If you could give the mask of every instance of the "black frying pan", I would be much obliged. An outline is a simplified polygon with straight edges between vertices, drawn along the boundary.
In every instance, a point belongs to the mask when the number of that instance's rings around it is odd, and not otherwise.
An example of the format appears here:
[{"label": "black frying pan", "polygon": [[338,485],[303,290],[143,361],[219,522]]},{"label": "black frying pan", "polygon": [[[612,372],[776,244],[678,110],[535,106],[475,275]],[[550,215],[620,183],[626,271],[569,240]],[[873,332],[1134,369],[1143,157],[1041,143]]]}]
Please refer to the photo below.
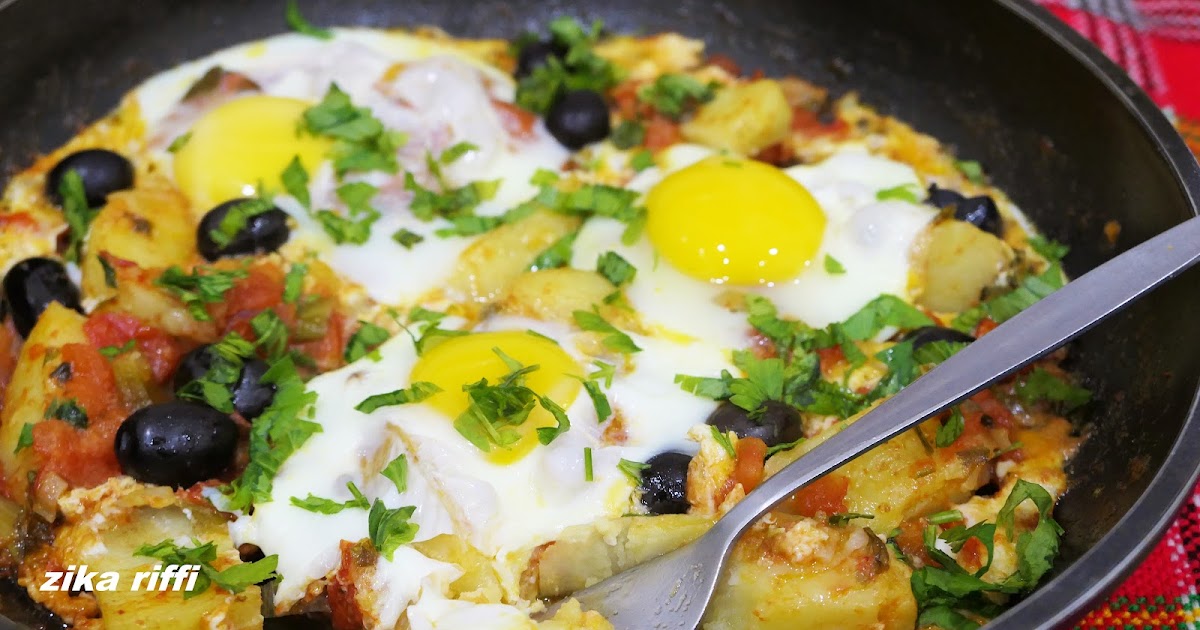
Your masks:
[{"label": "black frying pan", "polygon": [[[587,19],[600,18],[614,31],[676,30],[707,40],[711,51],[729,54],[745,68],[763,68],[769,75],[796,74],[840,91],[856,90],[871,104],[955,145],[961,157],[980,160],[994,180],[1049,234],[1072,245],[1066,268],[1075,275],[1195,213],[1200,206],[1200,169],[1174,130],[1149,100],[1114,64],[1051,16],[1022,0],[753,0],[742,2],[612,0],[590,3],[573,1],[313,0],[301,8],[317,24],[389,26],[435,24],[455,34],[509,38],[563,13]],[[1195,480],[1200,459],[1200,423],[1196,392],[1200,371],[1200,272],[1193,271],[1090,333],[1076,345],[1071,364],[1098,394],[1081,428],[1089,437],[1071,467],[1073,485],[1055,514],[1067,531],[1054,579],[991,624],[999,629],[1068,625],[1133,568],[1170,521]],[[153,73],[222,47],[284,30],[283,0],[13,0],[0,3],[0,164],[7,175],[67,139],[82,124],[106,113],[123,93]],[[0,589],[8,611],[28,624],[38,619],[20,611],[16,589]],[[1106,240],[1101,229],[1112,219],[1122,227],[1115,247]]]}]

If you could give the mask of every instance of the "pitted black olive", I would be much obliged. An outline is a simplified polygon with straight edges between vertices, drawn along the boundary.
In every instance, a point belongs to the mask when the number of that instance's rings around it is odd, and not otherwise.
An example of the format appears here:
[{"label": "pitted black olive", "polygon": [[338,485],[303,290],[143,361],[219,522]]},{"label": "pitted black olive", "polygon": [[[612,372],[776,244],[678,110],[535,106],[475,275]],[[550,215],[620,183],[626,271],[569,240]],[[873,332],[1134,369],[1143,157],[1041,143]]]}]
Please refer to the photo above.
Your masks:
[{"label": "pitted black olive", "polygon": [[274,399],[276,388],[274,384],[261,382],[261,378],[267,371],[269,367],[264,361],[257,359],[251,359],[245,362],[243,369],[233,393],[233,404],[238,413],[248,420],[258,417]]},{"label": "pitted black olive", "polygon": [[30,258],[17,263],[6,274],[3,281],[4,297],[12,316],[17,332],[23,337],[27,337],[41,315],[52,302],[58,302],[65,307],[82,313],[79,290],[68,277],[65,267],[58,261],[45,258]]},{"label": "pitted black olive", "polygon": [[[276,388],[273,384],[259,382],[270,366],[256,357],[245,361],[237,380],[231,391],[234,408],[240,415],[248,420],[258,417],[273,400]],[[173,380],[174,390],[177,392],[189,383],[205,377],[214,362],[214,356],[211,345],[205,345],[192,350],[183,357],[176,370]]]},{"label": "pitted black olive", "polygon": [[142,408],[130,415],[117,430],[115,441],[115,449],[118,461],[124,473],[142,482],[181,488],[218,476],[233,463],[238,440],[238,428],[230,417],[205,405],[181,401],[171,401]]},{"label": "pitted black olive", "polygon": [[984,231],[999,237],[1003,237],[1003,221],[994,200],[990,196],[983,195],[975,197],[966,198],[955,206],[954,218],[969,223]]},{"label": "pitted black olive", "polygon": [[651,457],[646,463],[648,468],[642,470],[642,492],[641,501],[651,514],[681,514],[687,512],[689,505],[686,495],[687,470],[692,457],[684,453],[668,451]]},{"label": "pitted black olive", "polygon": [[562,45],[552,41],[534,41],[526,44],[519,50],[514,76],[519,79],[528,76],[539,67],[546,65],[551,58],[563,58],[568,51]]},{"label": "pitted black olive", "polygon": [[608,136],[611,130],[609,109],[600,93],[588,90],[575,90],[566,92],[551,106],[545,117],[546,127],[559,143],[572,150],[576,150],[590,143],[602,140]]},{"label": "pitted black olive", "polygon": [[723,432],[733,431],[739,438],[754,437],[761,439],[769,446],[792,442],[803,437],[801,417],[798,411],[791,406],[779,401],[766,401],[759,410],[759,415],[752,419],[749,412],[726,400],[720,404],[705,422]]},{"label": "pitted black olive", "polygon": [[927,326],[912,330],[903,336],[903,340],[912,342],[914,350],[930,343],[941,341],[960,343],[969,343],[975,340],[971,335],[949,328],[934,326]]},{"label": "pitted black olive", "polygon": [[205,259],[211,262],[223,257],[273,252],[288,240],[290,233],[287,221],[287,214],[277,208],[273,207],[263,212],[250,215],[235,233],[229,236],[227,242],[220,244],[213,236],[214,232],[220,232],[222,222],[232,209],[247,203],[254,203],[255,200],[241,198],[223,202],[211,210],[201,220],[197,234],[197,246],[200,253]]},{"label": "pitted black olive", "polygon": [[928,196],[924,203],[940,209],[957,205],[966,199],[965,197],[956,191],[939,187],[935,184],[931,184],[928,190]]},{"label": "pitted black olive", "polygon": [[87,149],[69,155],[62,159],[49,173],[46,180],[46,195],[57,204],[62,205],[60,186],[66,173],[73,170],[79,175],[89,207],[95,208],[103,206],[109,194],[118,191],[132,188],[134,181],[134,169],[129,160],[117,153],[102,149]]}]

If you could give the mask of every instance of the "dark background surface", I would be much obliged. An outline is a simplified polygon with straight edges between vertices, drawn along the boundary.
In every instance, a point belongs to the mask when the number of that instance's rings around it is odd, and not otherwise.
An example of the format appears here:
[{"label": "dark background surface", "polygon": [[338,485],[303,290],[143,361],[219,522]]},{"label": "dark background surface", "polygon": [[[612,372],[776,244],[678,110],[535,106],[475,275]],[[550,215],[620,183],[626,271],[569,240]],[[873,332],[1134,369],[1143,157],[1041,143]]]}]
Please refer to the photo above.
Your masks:
[{"label": "dark background surface", "polygon": [[[858,90],[864,101],[954,145],[960,158],[977,160],[1046,233],[1073,246],[1066,267],[1075,275],[1193,214],[1200,178],[1182,144],[1161,134],[1174,134],[1132,82],[1099,74],[1115,68],[1095,54],[1070,54],[1053,40],[1082,41],[1046,26],[1041,34],[1021,14],[1053,19],[1017,1],[939,0],[838,2],[834,0],[648,3],[643,0],[608,0],[599,3],[333,0],[301,3],[304,14],[315,24],[382,26],[438,25],[452,34],[510,38],[559,14],[602,20],[614,32],[675,30],[707,40],[710,52],[728,53],[746,69],[762,68],[771,75],[795,74],[840,91]],[[0,167],[4,178],[114,106],[122,94],[152,74],[215,49],[286,30],[282,1],[212,0],[18,0],[0,10]],[[1057,571],[1063,571],[1110,532],[1145,492],[1182,432],[1200,375],[1199,275],[1194,271],[1088,335],[1075,345],[1071,365],[1097,393],[1079,426],[1089,437],[1072,466],[1073,486],[1055,514],[1067,531]],[[1067,576],[1028,601],[1012,627],[1031,627],[1040,620],[1061,617],[1099,595],[1146,547],[1146,535],[1162,528],[1175,501],[1194,475],[1200,440],[1193,430],[1136,514]],[[1115,248],[1103,237],[1103,225],[1112,219],[1121,223],[1120,237]]]}]

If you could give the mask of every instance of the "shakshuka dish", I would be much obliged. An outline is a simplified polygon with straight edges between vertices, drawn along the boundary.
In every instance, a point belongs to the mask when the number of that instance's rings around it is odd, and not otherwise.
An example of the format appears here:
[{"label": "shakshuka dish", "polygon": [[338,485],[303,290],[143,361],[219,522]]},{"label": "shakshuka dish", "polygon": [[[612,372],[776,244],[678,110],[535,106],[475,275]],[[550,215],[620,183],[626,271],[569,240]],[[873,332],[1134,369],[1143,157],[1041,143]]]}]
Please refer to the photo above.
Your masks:
[{"label": "shakshuka dish", "polygon": [[[314,27],[290,4],[292,32],[222,50],[151,77],[122,98],[113,111],[9,179],[0,204],[0,271],[3,283],[0,533],[4,573],[51,615],[76,628],[261,628],[268,616],[319,614],[337,629],[607,629],[611,623],[570,599],[570,593],[693,540],[764,480],[1000,323],[1062,286],[1065,246],[1042,236],[975,161],[900,121],[794,76],[767,76],[680,34],[621,35],[562,16],[509,41],[458,38],[431,27],[400,30]],[[1062,532],[1052,508],[1068,485],[1064,467],[1080,440],[1067,418],[1092,397],[1060,368],[1060,351],[799,490],[740,540],[703,623],[703,629],[976,628],[1036,586],[1054,562]]]}]

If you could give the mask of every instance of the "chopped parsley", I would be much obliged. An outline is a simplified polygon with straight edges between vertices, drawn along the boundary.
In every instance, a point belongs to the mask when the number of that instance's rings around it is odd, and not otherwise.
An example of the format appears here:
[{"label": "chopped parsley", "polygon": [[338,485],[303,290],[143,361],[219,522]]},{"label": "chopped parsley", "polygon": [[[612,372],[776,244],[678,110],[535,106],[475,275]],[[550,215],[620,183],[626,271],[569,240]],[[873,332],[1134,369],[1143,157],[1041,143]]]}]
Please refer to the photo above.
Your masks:
[{"label": "chopped parsley", "polygon": [[623,150],[627,150],[643,144],[645,136],[645,126],[641,122],[626,120],[619,123],[612,132],[610,138],[615,147]]},{"label": "chopped parsley", "polygon": [[530,271],[566,267],[573,256],[573,245],[578,235],[578,231],[573,231],[561,237],[535,257],[530,266]]},{"label": "chopped parsley", "polygon": [[395,153],[407,140],[404,134],[387,130],[368,108],[354,106],[348,95],[335,84],[331,84],[322,102],[306,110],[303,115],[303,128],[313,134],[334,139],[331,154],[335,171],[339,177],[351,172],[381,171],[394,174],[399,168]]},{"label": "chopped parsley", "polygon": [[688,75],[667,73],[658,76],[654,82],[643,86],[638,90],[637,97],[639,101],[652,107],[663,115],[676,120],[696,106],[712,99],[715,94],[716,85],[712,83],[705,84]]},{"label": "chopped parsley", "polygon": [[89,420],[86,411],[78,404],[77,400],[73,398],[67,399],[53,399],[48,406],[44,414],[44,419],[58,419],[78,429],[86,429],[89,425]]},{"label": "chopped parsley", "polygon": [[642,480],[642,472],[650,467],[649,464],[630,460],[622,458],[618,463],[617,468],[636,485],[640,485]]},{"label": "chopped parsley", "polygon": [[990,318],[999,324],[1004,322],[1052,293],[1064,285],[1064,276],[1059,263],[1053,263],[1040,274],[1026,277],[1017,288],[1010,292],[990,299],[980,305],[959,314],[952,323],[952,327],[965,332],[971,332],[979,322],[985,318]]},{"label": "chopped parsley", "polygon": [[322,426],[309,420],[310,408],[316,399],[316,393],[307,391],[290,356],[285,356],[271,363],[269,368],[259,381],[275,385],[276,391],[271,403],[251,426],[249,441],[249,461],[241,476],[223,489],[231,510],[245,510],[253,504],[270,501],[274,476],[283,462],[313,434],[322,431]]},{"label": "chopped parsley", "polygon": [[404,454],[400,454],[387,465],[381,472],[383,476],[393,482],[398,492],[403,493],[407,491],[407,459]]},{"label": "chopped parsley", "polygon": [[1044,258],[1051,262],[1060,262],[1069,252],[1070,248],[1066,245],[1040,235],[1029,237],[1028,244],[1033,250]]},{"label": "chopped parsley", "polygon": [[181,150],[188,142],[192,136],[192,131],[188,131],[173,139],[167,148],[167,152],[174,154]]},{"label": "chopped parsley", "polygon": [[801,443],[805,441],[805,438],[801,437],[794,441],[777,444],[768,448],[766,454],[767,458],[779,452],[793,449]]},{"label": "chopped parsley", "polygon": [[736,458],[736,452],[731,440],[727,433],[721,431],[715,426],[710,426],[710,431],[715,442],[726,452],[730,459]]},{"label": "chopped parsley", "polygon": [[965,422],[964,417],[959,409],[956,407],[951,410],[951,415],[943,425],[936,431],[935,443],[937,447],[942,448],[951,446],[961,435],[965,427]]},{"label": "chopped parsley", "polygon": [[91,223],[99,212],[89,207],[82,180],[78,172],[74,170],[68,170],[61,179],[58,190],[61,201],[63,215],[68,227],[68,245],[63,257],[69,262],[79,262],[81,254],[81,247],[87,235]]},{"label": "chopped parsley", "polygon": [[106,346],[99,349],[99,352],[104,356],[110,358],[114,358],[131,350],[137,345],[134,339],[129,339],[128,341],[120,346]]},{"label": "chopped parsley", "polygon": [[376,351],[377,347],[387,340],[391,336],[386,329],[372,323],[360,320],[360,326],[350,338],[344,351],[344,358],[347,363],[351,363],[369,355],[373,360],[378,361],[380,357]]},{"label": "chopped parsley", "polygon": [[1040,402],[1047,402],[1055,404],[1064,412],[1069,412],[1089,402],[1092,396],[1089,390],[1072,384],[1041,367],[1036,367],[1032,371],[1018,379],[1014,387],[1014,392],[1019,400],[1026,405],[1030,405]]},{"label": "chopped parsley", "polygon": [[291,504],[311,512],[326,514],[335,514],[347,509],[356,508],[366,510],[370,508],[370,503],[353,482],[347,482],[347,487],[353,498],[342,502],[315,496],[310,493],[303,499],[295,497],[290,498]]},{"label": "chopped parsley", "polygon": [[464,385],[463,390],[468,396],[469,406],[454,422],[455,429],[465,438],[482,451],[489,452],[495,447],[507,448],[517,443],[523,435],[517,428],[524,424],[535,407],[539,405],[556,419],[556,427],[540,427],[536,430],[540,442],[547,445],[570,428],[570,422],[562,408],[547,397],[541,396],[525,385],[524,378],[527,374],[537,370],[539,366],[524,366],[504,353],[497,347],[494,351],[512,370],[496,384],[490,384],[485,377],[472,384]]},{"label": "chopped parsley", "polygon": [[109,288],[117,289],[118,281],[117,283],[116,271],[108,259],[104,254],[97,256],[97,260],[102,269],[105,285]]},{"label": "chopped parsley", "polygon": [[212,564],[217,558],[217,551],[214,543],[210,542],[202,544],[193,539],[194,547],[184,547],[171,540],[166,540],[154,545],[144,545],[135,550],[134,555],[154,558],[166,564],[185,565],[199,565],[200,571],[193,589],[183,594],[185,599],[198,595],[208,590],[210,585],[214,584],[232,593],[239,593],[251,586],[279,576],[275,572],[278,562],[278,556],[273,554],[251,563],[237,563],[220,570],[215,569]]},{"label": "chopped parsley", "polygon": [[653,153],[648,150],[641,150],[630,159],[630,167],[636,172],[640,172],[649,168],[655,165]]},{"label": "chopped parsley", "polygon": [[154,284],[167,290],[184,303],[192,317],[197,321],[211,321],[211,317],[207,311],[207,305],[222,302],[225,293],[234,286],[235,281],[247,277],[247,272],[243,269],[232,269],[196,268],[190,273],[186,273],[178,266],[173,265],[168,268],[155,280]]},{"label": "chopped parsley", "polygon": [[610,387],[615,367],[609,364],[599,361],[593,361],[598,369],[589,374],[587,378],[576,377],[583,385],[592,402],[599,424],[607,421],[612,414],[612,408],[600,385],[601,380],[605,382],[605,387]]},{"label": "chopped parsley", "polygon": [[875,518],[874,515],[861,513],[850,512],[846,513],[838,513],[830,515],[827,519],[828,524],[836,526],[847,525],[851,520],[858,519],[865,519],[870,520]]},{"label": "chopped parsley", "polygon": [[621,331],[606,320],[595,310],[591,311],[575,310],[573,314],[574,322],[584,331],[601,333],[605,335],[600,342],[605,346],[610,349],[623,354],[629,354],[640,352],[641,348],[636,345],[630,336]]},{"label": "chopped parsley", "polygon": [[23,450],[32,446],[33,444],[33,424],[27,422],[22,427],[13,453],[18,453]]},{"label": "chopped parsley", "polygon": [[963,160],[961,161],[955,161],[955,167],[971,182],[977,184],[984,184],[984,179],[983,170],[981,165],[978,161],[970,160]]},{"label": "chopped parsley", "polygon": [[392,239],[406,249],[411,249],[416,245],[424,241],[426,237],[405,228],[401,228],[392,234]]},{"label": "chopped parsley", "polygon": [[880,201],[895,200],[904,201],[915,204],[920,203],[923,191],[915,184],[908,183],[877,191],[876,195],[876,199]]},{"label": "chopped parsley", "polygon": [[363,413],[370,413],[382,407],[418,403],[443,390],[439,386],[430,382],[418,381],[412,383],[408,389],[399,389],[386,393],[369,396],[358,404],[355,409]]},{"label": "chopped parsley", "polygon": [[274,360],[284,355],[287,351],[288,333],[285,325],[281,318],[272,310],[268,309],[257,314],[250,321],[251,327],[256,336],[256,346],[264,350],[268,360]]},{"label": "chopped parsley", "polygon": [[418,524],[409,521],[415,511],[415,506],[407,506],[395,509],[387,509],[381,500],[376,499],[372,505],[368,517],[368,535],[375,549],[389,561],[392,561],[396,549],[414,540],[419,528]]},{"label": "chopped parsley", "polygon": [[246,228],[249,221],[254,217],[274,209],[273,203],[263,198],[248,198],[237,203],[228,209],[216,228],[209,231],[209,236],[218,247],[226,247],[232,242],[239,232]]},{"label": "chopped parsley", "polygon": [[287,23],[291,29],[299,33],[323,40],[328,40],[333,38],[332,32],[327,29],[317,27],[313,25],[301,14],[298,6],[296,0],[288,0],[286,5],[285,14],[285,18]]},{"label": "chopped parsley", "polygon": [[963,514],[958,509],[951,509],[931,514],[925,518],[931,524],[938,525],[947,524],[964,520]]},{"label": "chopped parsley", "polygon": [[612,64],[592,51],[592,47],[598,39],[603,25],[597,21],[588,29],[569,16],[553,19],[548,27],[554,41],[568,51],[562,58],[551,56],[547,62],[519,81],[516,94],[516,105],[543,116],[565,91],[585,89],[603,93],[618,83],[620,71]]},{"label": "chopped parsley", "polygon": [[297,200],[307,210],[311,210],[312,206],[310,193],[308,188],[309,176],[298,155],[295,155],[281,174],[281,182],[286,192]]},{"label": "chopped parsley", "polygon": [[612,251],[607,251],[599,256],[597,263],[597,271],[616,287],[621,287],[633,281],[636,274],[637,269],[623,257]]},{"label": "chopped parsley", "polygon": [[914,357],[919,364],[926,365],[936,365],[941,363],[967,346],[968,342],[957,342],[942,340],[927,343],[914,351]]},{"label": "chopped parsley", "polygon": [[589,482],[594,481],[593,460],[593,452],[591,447],[584,447],[584,469],[585,481]]},{"label": "chopped parsley", "polygon": [[232,391],[240,378],[244,361],[254,356],[254,345],[234,332],[230,332],[219,342],[210,347],[211,364],[203,376],[187,383],[176,392],[177,398],[201,402],[223,413],[230,413],[234,412]]},{"label": "chopped parsley", "polygon": [[831,275],[840,275],[846,273],[845,267],[836,259],[827,253],[823,262],[824,270]]},{"label": "chopped parsley", "polygon": [[303,288],[303,283],[308,271],[308,265],[301,263],[292,263],[284,279],[284,289],[282,297],[285,303],[295,303],[299,298]]}]

